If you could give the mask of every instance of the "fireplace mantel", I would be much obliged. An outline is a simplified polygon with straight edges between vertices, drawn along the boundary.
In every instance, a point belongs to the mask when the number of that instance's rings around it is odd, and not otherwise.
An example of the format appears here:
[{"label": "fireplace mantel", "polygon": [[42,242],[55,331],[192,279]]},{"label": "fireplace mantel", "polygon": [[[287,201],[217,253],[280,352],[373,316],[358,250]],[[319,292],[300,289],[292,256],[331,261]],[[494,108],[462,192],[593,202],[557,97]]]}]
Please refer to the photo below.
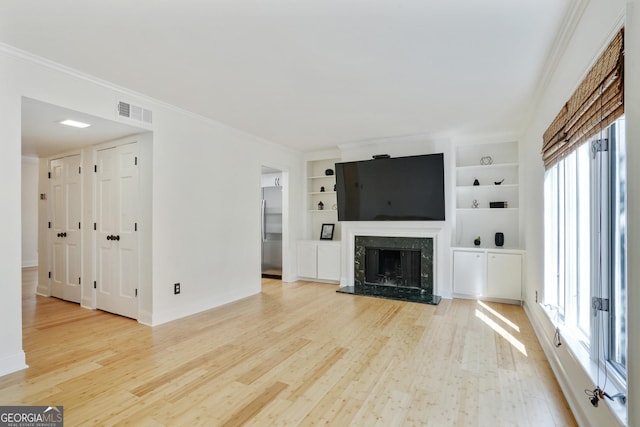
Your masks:
[{"label": "fireplace mantel", "polygon": [[442,222],[403,222],[390,221],[386,222],[342,222],[342,246],[343,254],[348,254],[344,259],[346,264],[343,269],[343,275],[340,286],[353,286],[355,274],[354,265],[355,241],[355,236],[409,237],[420,238],[432,238],[434,251],[433,258],[433,277],[435,278],[433,291],[437,294],[439,285],[437,280],[438,276],[438,237],[442,230]]}]

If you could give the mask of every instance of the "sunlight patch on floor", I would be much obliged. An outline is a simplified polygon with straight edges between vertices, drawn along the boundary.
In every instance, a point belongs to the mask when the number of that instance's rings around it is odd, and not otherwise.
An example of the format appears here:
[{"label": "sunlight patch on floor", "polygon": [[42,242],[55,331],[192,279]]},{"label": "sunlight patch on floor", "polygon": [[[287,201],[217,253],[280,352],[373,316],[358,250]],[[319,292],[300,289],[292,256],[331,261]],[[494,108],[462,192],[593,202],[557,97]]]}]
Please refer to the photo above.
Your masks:
[{"label": "sunlight patch on floor", "polygon": [[478,318],[509,342],[512,346],[525,356],[527,356],[526,346],[521,342],[517,339],[510,333],[492,319],[487,316],[487,315],[476,309],[475,313],[477,318]]},{"label": "sunlight patch on floor", "polygon": [[517,332],[521,332],[519,326],[514,323],[504,316],[496,311],[486,304],[481,301],[477,301],[478,305],[479,305],[484,309],[499,319]]}]

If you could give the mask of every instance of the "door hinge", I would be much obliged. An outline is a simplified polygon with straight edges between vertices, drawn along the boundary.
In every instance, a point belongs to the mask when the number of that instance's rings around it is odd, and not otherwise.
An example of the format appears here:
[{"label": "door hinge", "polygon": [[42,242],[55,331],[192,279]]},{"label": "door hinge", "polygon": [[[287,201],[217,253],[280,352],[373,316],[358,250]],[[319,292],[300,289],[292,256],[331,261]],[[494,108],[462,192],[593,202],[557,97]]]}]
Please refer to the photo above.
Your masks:
[{"label": "door hinge", "polygon": [[78,280],[78,284],[81,285],[81,279],[79,276]]},{"label": "door hinge", "polygon": [[137,232],[137,223],[138,222],[134,223],[134,231]]},{"label": "door hinge", "polygon": [[51,223],[49,220],[48,224],[48,228],[51,229]]},{"label": "door hinge", "polygon": [[94,165],[94,173],[97,173],[97,165]]},{"label": "door hinge", "polygon": [[97,230],[97,222],[96,224],[94,221],[93,226],[94,231]]},{"label": "door hinge", "polygon": [[139,296],[138,295],[138,290],[139,289],[135,288],[135,297]]},{"label": "door hinge", "polygon": [[48,273],[48,278],[50,279],[52,275],[50,271]]},{"label": "door hinge", "polygon": [[594,316],[596,311],[603,311],[608,312],[609,310],[609,299],[602,298],[596,297],[592,297],[592,307],[594,311]]},{"label": "door hinge", "polygon": [[608,141],[608,139],[604,138],[606,139],[600,139],[592,141],[591,146],[591,150],[594,157],[595,159],[595,154],[598,152],[604,152],[608,151],[609,146]]},{"label": "door hinge", "polygon": [[51,172],[48,172],[48,179],[51,179]]},{"label": "door hinge", "polygon": [[78,173],[81,174],[81,166],[79,166],[78,169]]},{"label": "door hinge", "polygon": [[96,289],[97,287],[97,283],[95,280],[93,283],[93,288]]},{"label": "door hinge", "polygon": [[138,158],[136,155],[134,158],[134,165],[136,165],[137,167],[138,163]]},{"label": "door hinge", "polygon": [[78,225],[78,229],[81,229],[81,222],[79,222]]}]

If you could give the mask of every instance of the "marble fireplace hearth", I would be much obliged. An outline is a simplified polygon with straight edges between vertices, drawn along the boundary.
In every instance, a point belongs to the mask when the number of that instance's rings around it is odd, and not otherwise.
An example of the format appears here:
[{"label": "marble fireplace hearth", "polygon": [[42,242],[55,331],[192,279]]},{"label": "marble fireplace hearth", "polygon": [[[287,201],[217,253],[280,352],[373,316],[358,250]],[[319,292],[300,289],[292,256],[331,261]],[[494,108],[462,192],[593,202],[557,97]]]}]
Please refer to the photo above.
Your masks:
[{"label": "marble fireplace hearth", "polygon": [[434,269],[435,237],[383,236],[355,235],[354,239],[353,276],[353,286],[343,286],[336,292],[430,304],[438,304],[441,298],[434,294]]}]

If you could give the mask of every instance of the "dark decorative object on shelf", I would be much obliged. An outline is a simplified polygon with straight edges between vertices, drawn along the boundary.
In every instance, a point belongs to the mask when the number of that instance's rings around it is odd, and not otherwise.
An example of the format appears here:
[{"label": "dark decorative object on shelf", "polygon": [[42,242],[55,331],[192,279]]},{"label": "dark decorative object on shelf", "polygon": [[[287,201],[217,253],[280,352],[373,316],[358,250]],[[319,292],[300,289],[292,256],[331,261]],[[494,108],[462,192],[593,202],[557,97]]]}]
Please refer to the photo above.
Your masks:
[{"label": "dark decorative object on shelf", "polygon": [[481,240],[479,236],[475,238],[474,243],[475,246],[480,246],[481,242]]},{"label": "dark decorative object on shelf", "polygon": [[498,247],[502,247],[504,244],[504,233],[500,232],[496,232],[495,235],[495,245]]},{"label": "dark decorative object on shelf", "polygon": [[325,187],[323,186],[320,187],[320,192],[325,192]]},{"label": "dark decorative object on shelf", "polygon": [[322,224],[321,232],[320,235],[320,239],[323,240],[332,240],[333,238],[335,224]]},{"label": "dark decorative object on shelf", "polygon": [[333,191],[337,191],[337,184],[334,184],[333,189]]},{"label": "dark decorative object on shelf", "polygon": [[322,201],[320,201],[317,206],[318,208],[318,210],[322,210],[324,209],[324,205]]},{"label": "dark decorative object on shelf", "polygon": [[473,186],[479,186],[480,184],[478,179],[474,179]]},{"label": "dark decorative object on shelf", "polygon": [[508,208],[508,202],[504,201],[501,201],[497,202],[489,202],[490,208]]},{"label": "dark decorative object on shelf", "polygon": [[325,175],[328,176],[333,176],[334,174],[334,173],[333,169],[326,169],[325,171]]},{"label": "dark decorative object on shelf", "polygon": [[479,203],[475,198],[472,202],[472,208],[476,209],[479,208]]},{"label": "dark decorative object on shelf", "polygon": [[500,181],[494,181],[494,184],[497,185],[501,185],[504,181],[505,179],[504,178]]}]

